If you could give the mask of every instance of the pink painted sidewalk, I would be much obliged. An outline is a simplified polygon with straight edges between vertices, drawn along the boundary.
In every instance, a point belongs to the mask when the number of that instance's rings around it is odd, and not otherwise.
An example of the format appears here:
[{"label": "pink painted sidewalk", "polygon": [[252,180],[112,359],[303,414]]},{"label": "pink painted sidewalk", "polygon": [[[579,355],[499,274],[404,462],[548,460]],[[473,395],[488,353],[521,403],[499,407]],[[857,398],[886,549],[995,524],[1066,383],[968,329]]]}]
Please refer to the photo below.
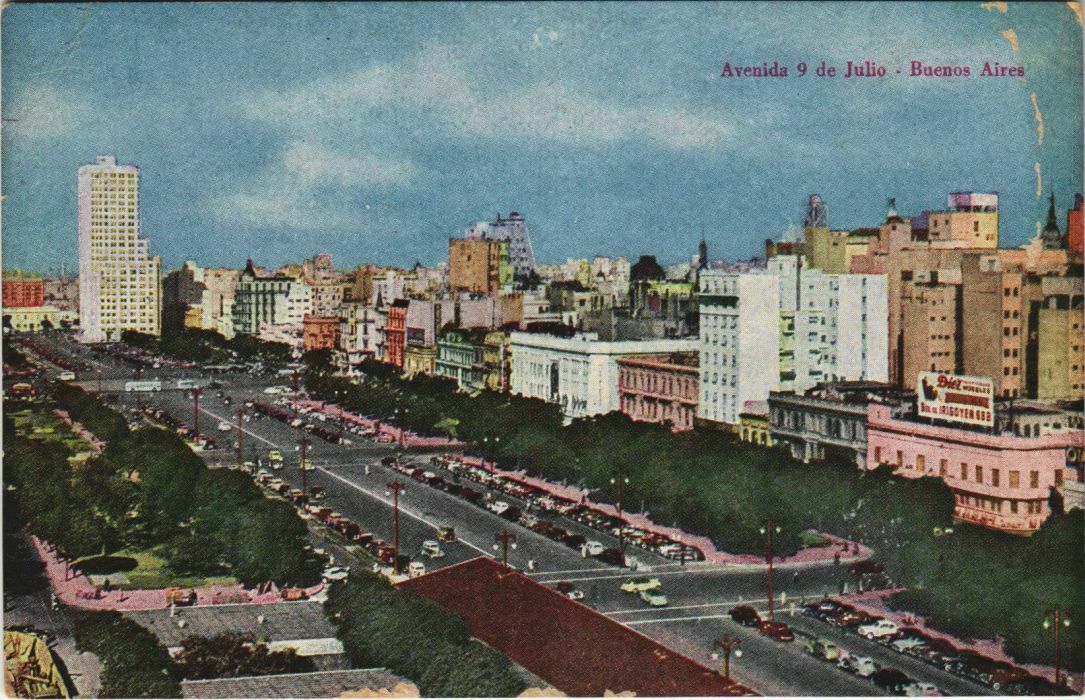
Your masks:
[{"label": "pink painted sidewalk", "polygon": [[317,410],[329,417],[339,419],[340,415],[344,421],[370,429],[378,427],[381,435],[385,435],[393,439],[396,444],[403,444],[405,448],[416,447],[426,448],[457,447],[462,447],[465,443],[451,438],[431,436],[422,436],[410,431],[406,431],[394,426],[388,425],[380,421],[349,412],[343,409],[341,415],[339,407],[334,404],[310,400],[299,400],[289,402],[292,408],[304,407]]},{"label": "pink painted sidewalk", "polygon": [[[834,599],[867,613],[888,619],[896,623],[901,627],[911,627],[920,630],[927,636],[943,639],[956,647],[973,650],[994,660],[1009,663],[1052,682],[1055,680],[1054,667],[1040,664],[1025,664],[1014,661],[1004,650],[1004,642],[1001,638],[973,640],[967,643],[955,637],[928,626],[925,617],[904,611],[891,610],[886,600],[901,589],[895,590],[883,590],[834,596]],[[1072,687],[1079,693],[1085,689],[1085,676],[1079,673],[1069,673],[1063,670],[1063,674],[1070,677]]]},{"label": "pink painted sidewalk", "polygon": [[[765,558],[759,555],[749,554],[738,555],[718,550],[710,538],[687,533],[677,528],[660,526],[644,515],[623,511],[622,516],[627,523],[640,529],[665,536],[678,543],[694,547],[704,554],[706,563],[760,566],[765,565]],[[822,534],[833,544],[823,547],[814,547],[803,549],[789,557],[775,557],[776,565],[815,563],[830,561],[839,553],[841,562],[857,561],[868,558],[872,552],[868,548],[832,535]],[[617,518],[617,509],[613,505],[595,503],[588,498],[590,491],[566,485],[556,484],[528,475],[522,471],[507,471],[495,468],[494,472],[496,476],[518,482],[566,500],[582,504],[595,510]],[[457,454],[449,457],[475,467],[484,468],[482,458]]]},{"label": "pink painted sidewalk", "polygon": [[98,438],[79,423],[71,419],[70,415],[65,411],[58,409],[54,409],[53,413],[58,417],[74,432],[96,452],[100,454],[104,451],[106,444]]},{"label": "pink painted sidewalk", "polygon": [[[67,575],[65,564],[58,553],[50,552],[46,543],[32,536],[32,541],[45,567],[54,592],[60,601],[71,607],[92,610],[130,611],[152,609],[164,609],[168,607],[166,589],[98,591],[85,575]],[[182,587],[184,591],[194,590],[197,595],[196,605],[250,604],[268,604],[284,602],[280,590],[273,585],[264,593],[245,588],[240,584],[207,586],[194,588]],[[305,589],[308,598],[323,590],[324,583]]]}]

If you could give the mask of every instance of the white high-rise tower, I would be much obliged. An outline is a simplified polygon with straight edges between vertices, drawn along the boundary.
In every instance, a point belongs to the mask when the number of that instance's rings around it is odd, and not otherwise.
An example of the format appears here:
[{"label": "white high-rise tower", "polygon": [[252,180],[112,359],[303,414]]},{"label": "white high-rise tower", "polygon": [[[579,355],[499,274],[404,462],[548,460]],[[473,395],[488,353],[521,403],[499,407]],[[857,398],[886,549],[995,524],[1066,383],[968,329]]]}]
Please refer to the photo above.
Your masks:
[{"label": "white high-rise tower", "polygon": [[118,338],[125,329],[158,336],[161,331],[161,258],[149,256],[149,242],[141,236],[139,209],[139,170],[137,166],[118,166],[113,156],[100,156],[94,164],[81,167],[78,172],[80,292],[80,321],[82,342],[100,342]]}]

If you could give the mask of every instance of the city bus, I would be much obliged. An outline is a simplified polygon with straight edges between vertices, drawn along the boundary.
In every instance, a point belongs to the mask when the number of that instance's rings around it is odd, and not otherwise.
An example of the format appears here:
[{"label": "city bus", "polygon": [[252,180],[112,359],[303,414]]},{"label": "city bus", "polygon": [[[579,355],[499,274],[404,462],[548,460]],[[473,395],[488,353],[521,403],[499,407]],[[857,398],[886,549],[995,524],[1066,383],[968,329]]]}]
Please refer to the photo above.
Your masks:
[{"label": "city bus", "polygon": [[125,392],[143,392],[162,391],[162,383],[158,380],[144,380],[142,381],[129,381],[125,383]]}]

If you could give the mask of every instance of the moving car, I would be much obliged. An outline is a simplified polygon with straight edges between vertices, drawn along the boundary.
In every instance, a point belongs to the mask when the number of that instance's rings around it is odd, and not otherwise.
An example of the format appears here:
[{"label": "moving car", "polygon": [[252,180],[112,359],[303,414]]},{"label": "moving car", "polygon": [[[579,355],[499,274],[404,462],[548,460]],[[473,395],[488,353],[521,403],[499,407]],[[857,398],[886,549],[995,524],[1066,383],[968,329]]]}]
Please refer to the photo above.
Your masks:
[{"label": "moving car", "polygon": [[891,648],[899,653],[915,654],[915,650],[919,647],[924,647],[926,644],[926,640],[913,636],[894,640],[890,645]]},{"label": "moving car", "polygon": [[869,657],[860,656],[848,653],[842,653],[839,658],[838,663],[838,667],[844,670],[865,678],[870,676],[878,670],[878,665]]},{"label": "moving car", "polygon": [[275,449],[269,451],[267,457],[269,461],[274,462],[283,462],[283,455],[279,450]]},{"label": "moving car", "polygon": [[760,624],[761,618],[758,612],[752,606],[742,605],[729,610],[729,614],[733,621],[741,625],[749,627],[755,627]]},{"label": "moving car", "polygon": [[863,625],[858,628],[858,634],[869,639],[876,639],[890,636],[896,634],[899,630],[898,625],[890,620],[881,619],[871,624]]},{"label": "moving car", "polygon": [[625,566],[625,556],[620,548],[615,547],[606,549],[598,555],[598,559],[603,562],[615,566]]},{"label": "moving car", "polygon": [[441,542],[455,542],[457,538],[454,527],[443,525],[438,528],[436,539]]},{"label": "moving car", "polygon": [[902,691],[904,696],[915,697],[936,697],[944,695],[939,688],[931,683],[925,682],[914,681],[903,686]]},{"label": "moving car", "polygon": [[422,554],[431,558],[440,558],[445,556],[444,552],[437,541],[433,540],[428,540],[423,542],[422,547]]},{"label": "moving car", "polygon": [[895,694],[899,694],[903,691],[904,687],[912,682],[908,676],[899,670],[891,668],[883,668],[872,674],[871,678],[875,685],[887,692]]},{"label": "moving car", "polygon": [[840,656],[840,651],[836,644],[829,640],[825,639],[812,639],[803,642],[803,646],[806,651],[814,657],[828,661],[836,661]]},{"label": "moving car", "polygon": [[223,432],[229,432],[234,428],[228,423],[224,422],[220,422],[217,427],[218,431]]},{"label": "moving car", "polygon": [[660,579],[653,577],[638,577],[629,579],[622,583],[620,588],[623,592],[632,593],[638,593],[645,591],[661,588],[662,585]]},{"label": "moving car", "polygon": [[599,541],[586,541],[586,551],[589,556],[597,556],[603,553],[606,549]]},{"label": "moving car", "polygon": [[663,607],[668,605],[668,600],[666,596],[656,590],[644,590],[639,593],[641,600],[653,607]]},{"label": "moving car", "polygon": [[411,561],[407,568],[407,573],[410,578],[414,578],[426,574],[426,566],[421,562],[417,562]]},{"label": "moving car", "polygon": [[758,626],[760,633],[778,641],[787,642],[794,641],[795,637],[793,632],[787,624],[781,622],[771,621],[762,621]]},{"label": "moving car", "polygon": [[502,501],[495,501],[487,506],[487,508],[496,514],[500,515],[509,509],[510,505],[506,502]]}]

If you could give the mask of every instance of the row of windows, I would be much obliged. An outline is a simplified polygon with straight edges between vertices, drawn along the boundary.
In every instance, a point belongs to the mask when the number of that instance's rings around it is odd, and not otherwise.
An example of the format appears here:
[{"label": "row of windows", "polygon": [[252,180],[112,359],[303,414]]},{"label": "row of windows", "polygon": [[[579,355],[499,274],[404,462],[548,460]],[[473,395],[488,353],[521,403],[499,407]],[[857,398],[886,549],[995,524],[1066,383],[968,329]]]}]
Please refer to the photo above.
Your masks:
[{"label": "row of windows", "polygon": [[1009,502],[1009,512],[1017,515],[1020,511],[1020,504],[1024,504],[1027,514],[1041,514],[1043,510],[1043,501],[1026,501],[994,499],[966,494],[956,494],[955,499],[957,504],[978,508],[998,513],[1003,513],[1003,502]]}]

